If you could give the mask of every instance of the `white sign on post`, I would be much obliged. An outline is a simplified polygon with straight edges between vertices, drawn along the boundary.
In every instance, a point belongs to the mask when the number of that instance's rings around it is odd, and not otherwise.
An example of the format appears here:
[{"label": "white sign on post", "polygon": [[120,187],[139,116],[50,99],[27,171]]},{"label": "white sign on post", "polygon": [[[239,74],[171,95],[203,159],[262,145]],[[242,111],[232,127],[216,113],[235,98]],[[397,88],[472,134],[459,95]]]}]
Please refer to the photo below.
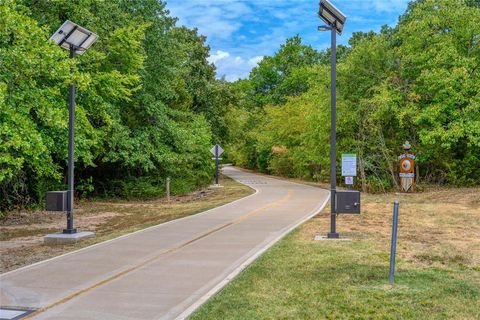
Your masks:
[{"label": "white sign on post", "polygon": [[348,185],[353,185],[353,177],[349,176],[348,176],[346,177],[345,178],[345,184]]},{"label": "white sign on post", "polygon": [[[218,157],[225,151],[217,144],[213,146],[210,150],[210,152],[211,152],[213,156],[219,156]],[[216,153],[216,147],[218,147],[218,155]]]},{"label": "white sign on post", "polygon": [[357,175],[356,170],[357,163],[356,154],[342,154],[342,176],[351,177],[356,177]]}]

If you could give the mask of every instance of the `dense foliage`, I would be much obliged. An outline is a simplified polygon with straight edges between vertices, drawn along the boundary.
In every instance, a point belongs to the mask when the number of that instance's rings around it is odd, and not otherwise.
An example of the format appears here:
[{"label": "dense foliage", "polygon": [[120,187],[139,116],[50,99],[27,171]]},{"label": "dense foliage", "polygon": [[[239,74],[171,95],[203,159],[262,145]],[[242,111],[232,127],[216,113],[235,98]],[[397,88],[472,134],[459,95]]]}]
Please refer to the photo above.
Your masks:
[{"label": "dense foliage", "polygon": [[[230,83],[215,79],[215,67],[207,62],[209,48],[197,30],[178,26],[161,1],[98,0],[0,0],[0,211],[15,207],[42,203],[46,190],[66,189],[68,102],[68,87],[74,80],[77,84],[76,131],[76,195],[144,197],[161,195],[164,191],[164,179],[171,175],[174,191],[184,192],[208,183],[213,173],[213,163],[208,151],[212,143],[218,142],[226,146],[228,159],[239,165],[277,174],[328,181],[329,172],[330,74],[330,49],[319,52],[303,44],[299,36],[287,39],[274,56],[264,58],[251,72],[249,78]],[[419,181],[455,184],[477,184],[480,179],[480,6],[479,0],[419,0],[411,3],[394,28],[384,26],[380,32],[355,32],[347,45],[337,47],[338,71],[338,153],[357,153],[359,160],[359,185],[364,190],[389,190],[397,185],[397,157],[405,140],[409,140],[418,155]],[[100,39],[83,55],[69,60],[67,52],[47,39],[67,18],[97,33]]]},{"label": "dense foliage", "polygon": [[[379,191],[394,188],[397,184],[397,157],[402,151],[403,141],[409,140],[418,156],[419,181],[458,184],[478,184],[480,177],[480,8],[478,1],[447,0],[421,0],[411,3],[395,28],[384,26],[380,32],[354,33],[347,47],[338,47],[337,111],[338,157],[342,153],[357,153],[359,160],[359,178],[356,182],[365,190]],[[295,37],[288,40],[273,57],[266,57],[251,73],[249,78],[233,84],[237,91],[237,109],[234,115],[237,126],[230,134],[230,155],[237,164],[276,174],[323,180],[329,180],[330,85],[329,50],[318,53]]]},{"label": "dense foliage", "polygon": [[[215,68],[205,60],[210,55],[204,37],[185,27],[177,27],[162,3],[156,0],[132,1],[60,0],[56,1],[36,0],[1,0],[0,8],[0,210],[43,202],[45,190],[66,189],[68,105],[68,87],[74,80],[77,84],[76,107],[76,177],[78,194],[116,196],[153,196],[163,194],[165,177],[172,176],[172,191],[184,192],[209,182],[213,172],[213,164],[208,150],[225,129],[222,113],[227,112],[226,95],[230,90],[224,82],[215,80]],[[97,33],[100,39],[83,55],[69,60],[67,52],[48,40],[50,36],[67,18]]]}]

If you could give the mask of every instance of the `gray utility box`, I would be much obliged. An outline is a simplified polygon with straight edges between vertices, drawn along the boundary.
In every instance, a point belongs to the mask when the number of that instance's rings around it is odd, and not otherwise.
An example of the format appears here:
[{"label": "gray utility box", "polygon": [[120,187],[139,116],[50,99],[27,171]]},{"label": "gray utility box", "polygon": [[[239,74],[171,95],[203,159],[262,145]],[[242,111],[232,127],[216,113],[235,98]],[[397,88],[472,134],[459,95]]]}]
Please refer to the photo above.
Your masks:
[{"label": "gray utility box", "polygon": [[46,197],[46,210],[49,211],[67,211],[67,191],[48,191]]},{"label": "gray utility box", "polygon": [[336,191],[336,208],[337,208],[336,212],[339,213],[360,214],[360,192],[356,190],[347,190],[343,191]]}]

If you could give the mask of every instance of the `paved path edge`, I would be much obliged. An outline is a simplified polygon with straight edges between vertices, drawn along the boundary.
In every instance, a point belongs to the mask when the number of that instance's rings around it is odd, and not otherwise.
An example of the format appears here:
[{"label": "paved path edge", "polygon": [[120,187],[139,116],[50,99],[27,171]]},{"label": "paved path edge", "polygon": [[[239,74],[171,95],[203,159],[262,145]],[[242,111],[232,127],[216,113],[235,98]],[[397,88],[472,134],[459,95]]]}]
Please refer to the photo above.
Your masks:
[{"label": "paved path edge", "polygon": [[76,250],[69,252],[28,265],[12,270],[0,274],[0,279],[5,276],[30,268],[34,267],[38,265],[52,261],[60,258],[66,256],[91,249],[98,246],[104,245],[110,242],[116,241],[120,239],[128,237],[138,233],[144,232],[155,228],[175,222],[197,216],[206,214],[215,209],[221,208],[223,207],[254,196],[260,193],[260,190],[252,186],[249,186],[238,181],[236,181],[254,190],[254,193],[246,196],[224,204],[201,212],[176,219],[171,220],[126,234],[107,240]]},{"label": "paved path edge", "polygon": [[302,219],[298,222],[282,231],[280,235],[267,244],[229,274],[224,279],[208,292],[197,300],[197,301],[175,318],[177,320],[183,320],[188,318],[192,314],[201,306],[206,302],[212,297],[219,292],[247,267],[263,254],[275,244],[289,233],[304,223],[309,220],[322,211],[330,199],[330,195],[328,195],[324,202],[311,211],[306,217]]}]

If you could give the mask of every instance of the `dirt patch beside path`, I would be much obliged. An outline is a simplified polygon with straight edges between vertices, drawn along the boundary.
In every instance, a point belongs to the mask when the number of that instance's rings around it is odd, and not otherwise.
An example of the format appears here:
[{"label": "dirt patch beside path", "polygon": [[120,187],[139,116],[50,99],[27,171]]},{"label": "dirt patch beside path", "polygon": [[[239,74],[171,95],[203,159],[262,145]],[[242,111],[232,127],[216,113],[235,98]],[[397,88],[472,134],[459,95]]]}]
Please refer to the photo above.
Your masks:
[{"label": "dirt patch beside path", "polygon": [[97,236],[76,244],[59,246],[48,246],[43,244],[43,238],[46,234],[58,232],[65,228],[66,220],[65,214],[38,210],[30,212],[23,211],[10,213],[6,218],[0,221],[0,273],[6,272],[33,263],[128,233],[171,220],[204,211],[246,196],[255,191],[224,176],[219,181],[225,188],[211,189],[205,189],[181,196],[174,196],[169,203],[166,198],[162,198],[144,201],[83,201],[75,204],[75,212],[74,221],[76,229],[94,231]]}]

